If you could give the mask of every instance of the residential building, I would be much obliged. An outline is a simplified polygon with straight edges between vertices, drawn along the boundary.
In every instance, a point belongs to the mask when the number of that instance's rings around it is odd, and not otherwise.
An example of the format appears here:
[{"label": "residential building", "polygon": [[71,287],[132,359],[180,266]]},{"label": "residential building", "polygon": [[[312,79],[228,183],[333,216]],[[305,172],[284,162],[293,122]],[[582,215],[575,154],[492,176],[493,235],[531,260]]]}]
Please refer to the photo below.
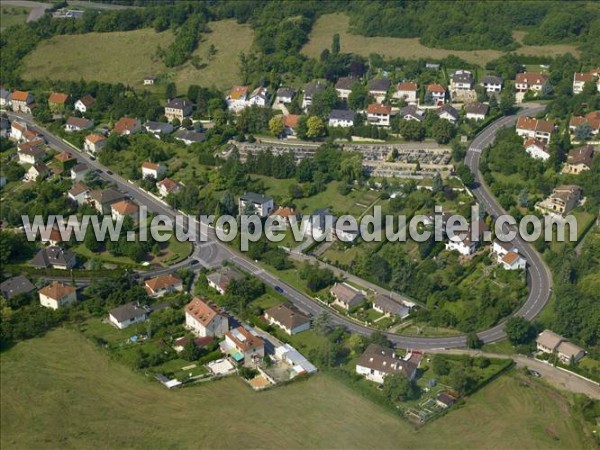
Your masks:
[{"label": "residential building", "polygon": [[121,136],[133,135],[141,131],[142,128],[139,120],[135,118],[123,117],[117,121],[114,125],[113,132]]},{"label": "residential building", "polygon": [[27,130],[27,126],[25,123],[21,122],[18,120],[13,120],[11,123],[10,136],[12,139],[18,142],[22,141],[24,137],[24,134]]},{"label": "residential building", "polygon": [[337,283],[330,289],[330,293],[335,300],[331,303],[340,307],[346,310],[351,310],[362,305],[366,300],[363,294],[357,289],[346,283]]},{"label": "residential building", "polygon": [[596,82],[597,89],[600,93],[600,68],[598,68],[586,73],[574,73],[573,84],[573,93],[576,94],[583,92],[583,89],[586,83],[591,83]]},{"label": "residential building", "polygon": [[43,163],[39,162],[32,165],[28,170],[24,178],[28,181],[36,181],[43,180],[49,177],[51,172],[47,166]]},{"label": "residential building", "polygon": [[11,96],[11,104],[13,111],[17,112],[21,112],[27,114],[31,114],[31,109],[33,105],[33,98],[32,94],[26,91],[14,91]]},{"label": "residential building", "polygon": [[456,402],[455,398],[445,393],[440,393],[436,398],[436,404],[441,407],[441,408],[446,409],[452,406]]},{"label": "residential building", "polygon": [[294,208],[288,207],[278,207],[271,215],[275,221],[276,219],[278,224],[283,225],[287,227],[290,223],[290,219],[293,217],[295,218],[299,215]]},{"label": "residential building", "polygon": [[542,120],[526,117],[521,117],[517,118],[516,131],[518,135],[527,138],[534,138],[546,144],[550,142],[552,133],[554,132],[555,127],[554,122],[546,120]]},{"label": "residential building", "polygon": [[524,145],[525,150],[531,157],[541,159],[545,161],[549,159],[550,154],[545,144],[534,138],[526,138]]},{"label": "residential building", "polygon": [[357,361],[356,366],[356,373],[365,377],[367,380],[382,384],[386,376],[393,373],[400,373],[410,380],[413,380],[416,376],[418,365],[410,360],[405,360],[395,354],[393,349],[375,344],[370,344]]},{"label": "residential building", "polygon": [[425,118],[425,111],[418,108],[414,105],[410,105],[400,109],[397,114],[402,120],[422,122]]},{"label": "residential building", "polygon": [[42,306],[56,310],[65,306],[73,304],[77,302],[77,289],[73,286],[68,285],[55,281],[39,290],[39,298],[41,306]]},{"label": "residential building", "polygon": [[465,70],[458,70],[451,76],[450,91],[461,91],[472,90],[474,82],[472,72]]},{"label": "residential building", "polygon": [[301,312],[296,308],[290,304],[283,303],[268,309],[264,312],[264,317],[271,325],[275,325],[284,330],[289,335],[293,335],[309,329],[310,327],[310,318]]},{"label": "residential building", "polygon": [[446,89],[440,84],[435,83],[427,85],[427,96],[431,98],[432,105],[440,106],[444,104],[446,95]]},{"label": "residential building", "polygon": [[274,356],[275,358],[288,364],[291,368],[292,373],[291,378],[303,374],[310,374],[316,372],[317,368],[311,363],[299,352],[289,344],[284,344],[275,348]]},{"label": "residential building", "polygon": [[574,134],[577,128],[585,124],[589,125],[591,134],[593,136],[597,136],[600,130],[600,111],[594,111],[589,113],[585,116],[576,116],[572,117],[569,123],[569,128],[572,134]]},{"label": "residential building", "polygon": [[318,93],[326,90],[327,86],[326,84],[320,81],[315,82],[310,82],[305,85],[302,104],[302,108],[305,112],[309,108],[312,103],[313,96]]},{"label": "residential building", "polygon": [[141,164],[142,177],[143,179],[151,177],[157,180],[166,173],[167,169],[164,165],[160,164],[153,163],[149,161],[147,161]]},{"label": "residential building", "polygon": [[459,117],[459,112],[453,107],[449,104],[445,104],[436,110],[436,114],[441,118],[448,121],[455,126],[458,121]]},{"label": "residential building", "polygon": [[0,88],[0,107],[3,108],[8,107],[6,106],[11,106],[11,97],[12,95],[10,91],[5,89]]},{"label": "residential building", "polygon": [[594,147],[591,145],[585,145],[583,146],[572,149],[567,156],[567,160],[563,168],[562,172],[568,174],[579,174],[584,171],[591,169],[594,156]]},{"label": "residential building", "polygon": [[85,184],[78,182],[80,183],[75,183],[67,193],[67,197],[74,202],[79,206],[83,205],[87,203],[90,190]]},{"label": "residential building", "polygon": [[74,109],[82,113],[83,114],[87,113],[90,109],[95,103],[95,98],[90,95],[86,95],[76,101],[74,107]]},{"label": "residential building", "polygon": [[134,202],[132,200],[126,199],[111,204],[111,216],[113,220],[123,220],[127,217],[131,218],[135,221],[137,221],[139,217],[139,206]]},{"label": "residential building", "polygon": [[381,103],[385,100],[387,93],[391,86],[391,80],[384,78],[378,78],[376,79],[372,79],[368,84],[368,89],[369,95],[374,96],[376,103]]},{"label": "residential building", "polygon": [[554,353],[558,348],[559,344],[565,340],[563,337],[547,329],[538,335],[536,339],[536,346],[538,351],[550,354]]},{"label": "residential building", "polygon": [[214,289],[222,295],[226,294],[228,287],[232,280],[240,280],[244,278],[244,275],[235,269],[228,266],[224,266],[216,271],[206,276],[208,283],[209,287]]},{"label": "residential building", "polygon": [[239,362],[243,360],[245,366],[251,366],[255,361],[260,360],[264,357],[264,341],[259,337],[251,333],[242,326],[236,328],[225,333],[225,340],[220,345],[221,349],[224,353],[229,354],[237,361]]},{"label": "residential building", "polygon": [[65,131],[70,132],[74,132],[86,130],[91,128],[94,126],[94,122],[88,119],[72,116],[67,119],[65,126]]},{"label": "residential building", "polygon": [[360,81],[355,77],[349,76],[351,77],[343,77],[339,78],[335,86],[336,92],[340,100],[347,101],[350,94],[355,84]]},{"label": "residential building", "polygon": [[55,269],[69,270],[76,265],[76,258],[75,254],[68,250],[57,246],[50,246],[40,250],[29,263],[32,267],[39,268],[46,268],[51,267]]},{"label": "residential building", "polygon": [[586,353],[585,350],[578,346],[567,341],[562,341],[559,345],[556,351],[558,357],[560,361],[564,364],[569,365],[573,365],[578,363],[580,359],[584,357]]},{"label": "residential building", "polygon": [[292,88],[286,87],[281,87],[277,90],[276,94],[276,98],[275,102],[277,103],[284,104],[290,104],[295,96],[296,94],[296,90]]},{"label": "residential building", "polygon": [[90,170],[88,165],[84,163],[79,163],[72,167],[70,173],[72,181],[73,180],[76,182],[80,182],[84,180],[86,176],[89,171]]},{"label": "residential building", "polygon": [[188,100],[179,98],[175,98],[170,100],[165,107],[165,115],[170,123],[175,119],[177,119],[181,122],[185,118],[191,115],[193,107],[193,104]]},{"label": "residential building", "polygon": [[229,324],[227,315],[223,313],[215,306],[209,303],[208,300],[195,297],[185,306],[186,327],[195,335],[199,337],[222,337],[229,329]]},{"label": "residential building", "polygon": [[170,194],[174,194],[178,192],[180,188],[180,184],[168,178],[164,178],[164,179],[156,183],[157,188],[160,196],[163,198],[167,197]]},{"label": "residential building", "polygon": [[345,128],[354,126],[354,119],[357,112],[350,110],[346,110],[334,109],[330,112],[328,125],[331,127],[343,127]]},{"label": "residential building", "polygon": [[[455,250],[465,257],[473,254],[479,245],[484,232],[489,230],[488,226],[482,219],[469,225],[466,232],[455,232],[453,237],[445,244],[445,248],[450,251]],[[460,235],[464,236],[461,240]]]},{"label": "residential building", "polygon": [[111,188],[104,190],[95,190],[90,192],[88,200],[92,206],[94,206],[99,213],[104,214],[110,214],[111,212],[110,206],[113,204],[126,198],[124,194]]},{"label": "residential building", "polygon": [[515,89],[520,92],[531,91],[537,93],[542,92],[548,83],[548,79],[546,76],[536,72],[526,72],[522,73],[517,73],[515,80]]},{"label": "residential building", "polygon": [[247,106],[248,93],[249,89],[248,86],[234,86],[228,94],[225,99],[229,110],[237,112],[243,109]]},{"label": "residential building", "polygon": [[55,113],[62,112],[66,109],[67,103],[69,99],[69,95],[64,93],[60,93],[52,92],[48,98],[48,106],[51,111]]},{"label": "residential building", "polygon": [[150,297],[158,298],[171,293],[183,291],[183,281],[178,277],[171,274],[162,275],[149,279],[145,281],[145,287],[146,291]]},{"label": "residential building", "polygon": [[19,164],[35,164],[40,162],[46,157],[45,142],[41,139],[37,139],[29,142],[24,142],[17,145],[17,149],[18,161]]},{"label": "residential building", "polygon": [[127,304],[117,307],[109,311],[109,321],[115,326],[120,329],[124,329],[130,326],[143,322],[147,319],[147,314],[146,310],[133,303],[127,303]]},{"label": "residential building", "polygon": [[479,102],[475,102],[466,105],[465,108],[466,114],[466,118],[478,121],[485,120],[490,107],[486,104]]},{"label": "residential building", "polygon": [[410,313],[410,308],[399,301],[393,299],[386,295],[377,294],[373,302],[373,309],[387,316],[397,316],[403,319],[407,317]]},{"label": "residential building", "polygon": [[418,101],[417,97],[418,87],[416,83],[412,82],[401,82],[396,85],[396,89],[393,95],[394,99],[402,100],[411,105],[416,105]]},{"label": "residential building", "polygon": [[489,75],[482,78],[481,84],[484,88],[488,94],[495,93],[500,93],[502,89],[503,83],[503,78],[496,76]]},{"label": "residential building", "polygon": [[174,135],[174,139],[182,142],[186,145],[190,145],[196,143],[203,142],[206,138],[205,134],[201,132],[183,129],[179,129]]},{"label": "residential building", "polygon": [[54,158],[58,163],[64,171],[68,171],[77,164],[77,158],[70,152],[66,151],[62,151],[54,156]]},{"label": "residential building", "polygon": [[380,103],[374,103],[367,106],[367,121],[372,124],[379,126],[386,126],[386,127],[390,125],[391,106]]},{"label": "residential building", "polygon": [[284,126],[284,134],[287,136],[295,136],[296,134],[296,129],[298,125],[299,118],[301,117],[300,115],[290,114],[289,115],[283,116]]},{"label": "residential building", "polygon": [[8,300],[13,298],[18,295],[24,294],[28,294],[35,290],[35,286],[23,275],[20,275],[13,277],[6,280],[0,284],[0,293],[2,297]]},{"label": "residential building", "polygon": [[84,150],[89,153],[96,154],[104,148],[107,142],[106,137],[100,134],[95,133],[86,136],[84,143]]},{"label": "residential building", "polygon": [[535,205],[535,210],[536,209],[544,213],[561,215],[565,216],[577,206],[581,199],[581,188],[576,185],[563,185],[554,189],[551,195],[542,201]]},{"label": "residential building", "polygon": [[270,214],[274,207],[274,203],[272,197],[267,197],[256,193],[250,192],[242,195],[239,199],[239,214],[257,214],[261,217],[265,217]]},{"label": "residential building", "polygon": [[505,270],[521,270],[526,268],[526,260],[520,256],[518,252],[512,251],[507,253],[504,257],[500,259],[499,263],[502,265]]},{"label": "residential building", "polygon": [[52,246],[56,246],[62,244],[63,240],[59,227],[55,224],[50,231],[46,230],[41,232],[40,241],[45,244],[49,244]]},{"label": "residential building", "polygon": [[174,130],[174,126],[170,123],[151,121],[147,121],[144,126],[145,130],[153,135],[157,138],[161,138],[161,135],[166,135],[171,134]]},{"label": "residential building", "polygon": [[255,88],[248,99],[247,106],[253,106],[264,107],[269,106],[269,97],[267,88],[262,86],[258,86],[260,87]]}]

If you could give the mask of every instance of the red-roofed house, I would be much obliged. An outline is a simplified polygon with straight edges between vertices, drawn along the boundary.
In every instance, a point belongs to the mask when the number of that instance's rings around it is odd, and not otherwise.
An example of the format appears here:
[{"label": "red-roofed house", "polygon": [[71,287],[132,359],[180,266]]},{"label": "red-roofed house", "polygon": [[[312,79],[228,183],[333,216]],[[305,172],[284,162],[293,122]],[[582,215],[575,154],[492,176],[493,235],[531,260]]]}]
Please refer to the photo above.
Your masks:
[{"label": "red-roofed house", "polygon": [[378,126],[389,126],[390,124],[391,106],[380,103],[374,103],[367,106],[367,118],[368,122]]},{"label": "red-roofed house", "polygon": [[569,126],[571,133],[574,133],[577,127],[587,123],[590,127],[592,136],[598,135],[600,128],[600,111],[594,111],[589,113],[585,116],[574,116],[570,121]]},{"label": "red-roofed house", "polygon": [[538,93],[543,91],[544,87],[548,84],[548,79],[546,76],[536,72],[525,72],[523,73],[517,73],[515,80],[515,87],[518,91],[522,92],[529,91],[533,91]]},{"label": "red-roofed house", "polygon": [[516,126],[516,131],[518,135],[527,138],[534,138],[545,143],[549,143],[555,127],[554,123],[552,121],[542,120],[526,117],[519,117]]},{"label": "red-roofed house", "polygon": [[417,91],[418,87],[416,83],[410,82],[404,82],[402,83],[397,83],[396,90],[393,95],[393,98],[398,99],[402,99],[409,104],[417,104]]},{"label": "red-roofed house", "polygon": [[232,354],[235,360],[243,359],[245,365],[251,365],[254,360],[261,360],[264,356],[264,341],[259,337],[252,334],[242,326],[238,327],[225,333],[225,340],[220,344],[221,350],[225,353]]},{"label": "red-roofed house", "polygon": [[138,119],[126,117],[123,117],[116,122],[112,131],[122,136],[131,135],[140,132],[142,128],[140,121]]},{"label": "red-roofed house", "polygon": [[545,161],[549,159],[550,155],[544,143],[539,141],[534,138],[527,138],[524,144],[524,147],[526,151],[531,157],[541,159]]},{"label": "red-roofed house", "polygon": [[111,211],[111,216],[113,220],[122,220],[126,217],[131,217],[135,221],[137,221],[139,213],[139,206],[134,202],[130,200],[126,199],[114,203],[110,205]]},{"label": "red-roofed house", "polygon": [[247,106],[248,94],[249,89],[248,86],[234,86],[231,90],[226,97],[226,102],[229,109],[236,112],[242,110]]},{"label": "red-roofed house", "polygon": [[33,97],[32,94],[26,91],[14,91],[11,97],[12,107],[13,111],[18,112],[22,112],[30,115],[33,101]]},{"label": "red-roofed house", "polygon": [[446,93],[446,89],[440,84],[435,83],[427,85],[427,96],[430,96],[434,105],[443,105],[445,102]]},{"label": "red-roofed house", "polygon": [[600,92],[600,68],[598,68],[586,73],[574,73],[573,84],[573,93],[578,94],[582,92],[585,85],[585,83],[591,83],[596,81],[597,90]]},{"label": "red-roofed house", "polygon": [[103,149],[106,144],[107,140],[103,135],[94,133],[86,136],[84,143],[84,150],[89,153],[94,154],[98,153],[99,151]]},{"label": "red-roofed house", "polygon": [[76,288],[72,286],[66,285],[56,281],[55,281],[39,290],[39,299],[42,306],[56,310],[64,306],[76,303],[77,297]]},{"label": "red-roofed house", "polygon": [[52,92],[48,98],[48,103],[49,109],[53,112],[62,112],[65,108],[69,99],[69,95],[64,93],[60,93]]},{"label": "red-roofed house", "polygon": [[92,107],[95,102],[95,100],[91,95],[87,95],[77,100],[77,101],[74,106],[75,110],[82,112],[80,113],[85,113]]},{"label": "red-roofed house", "polygon": [[178,277],[171,274],[166,274],[168,275],[163,275],[152,278],[145,281],[145,289],[149,296],[157,298],[169,293],[183,290],[183,284],[182,280]]},{"label": "red-roofed house", "polygon": [[284,125],[285,129],[285,134],[288,136],[295,136],[296,134],[296,128],[298,124],[298,120],[302,116],[294,114],[288,114],[290,115],[283,116]]},{"label": "red-roofed house", "polygon": [[147,162],[142,163],[141,167],[142,173],[142,178],[146,178],[151,177],[157,180],[162,175],[166,173],[166,167],[160,164],[153,163],[149,161],[145,161]]},{"label": "red-roofed house", "polygon": [[199,337],[222,337],[229,329],[228,317],[224,314],[216,307],[210,304],[207,300],[195,297],[185,306],[186,326],[193,334]]},{"label": "red-roofed house", "polygon": [[164,179],[156,183],[157,188],[160,196],[164,198],[168,196],[169,194],[173,194],[179,191],[180,187],[179,183],[176,182],[168,178],[164,178]]}]

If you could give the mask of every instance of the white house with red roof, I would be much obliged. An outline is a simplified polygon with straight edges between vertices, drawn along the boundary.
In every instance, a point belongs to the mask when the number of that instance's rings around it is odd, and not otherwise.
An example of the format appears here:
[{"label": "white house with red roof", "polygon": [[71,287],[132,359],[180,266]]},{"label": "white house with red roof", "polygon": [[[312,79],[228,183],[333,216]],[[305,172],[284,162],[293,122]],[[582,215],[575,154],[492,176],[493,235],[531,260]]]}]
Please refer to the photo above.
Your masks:
[{"label": "white house with red roof", "polygon": [[180,189],[180,184],[168,178],[164,178],[164,179],[156,183],[157,188],[160,196],[164,198],[171,194],[177,193]]},{"label": "white house with red roof", "polygon": [[409,104],[417,105],[417,95],[418,87],[416,83],[412,82],[401,82],[396,85],[396,89],[393,95],[393,99],[403,100]]},{"label": "white house with red roof", "polygon": [[555,128],[554,122],[546,120],[537,119],[526,117],[519,117],[516,126],[516,131],[518,135],[527,138],[534,138],[544,143],[549,143]]},{"label": "white house with red roof", "polygon": [[573,82],[573,94],[578,94],[582,92],[584,87],[586,83],[592,83],[595,81],[598,92],[600,92],[600,68],[596,68],[589,72],[585,73],[574,73]]},{"label": "white house with red roof", "polygon": [[146,178],[151,177],[158,180],[161,176],[165,174],[167,169],[164,165],[153,163],[149,161],[145,161],[147,162],[142,163],[141,167],[142,173],[142,178]]},{"label": "white house with red roof", "polygon": [[89,153],[95,154],[102,150],[105,146],[107,142],[106,137],[100,134],[94,133],[93,134],[87,135],[84,141],[84,150]]},{"label": "white house with red roof", "polygon": [[368,105],[367,112],[367,121],[371,124],[379,126],[390,126],[391,106],[380,103],[373,103]]},{"label": "white house with red roof", "polygon": [[77,299],[77,290],[75,287],[55,281],[38,291],[41,306],[56,310],[63,307],[76,303]]},{"label": "white house with red roof", "polygon": [[532,91],[538,93],[542,92],[544,88],[548,83],[548,77],[539,73],[535,72],[525,72],[523,73],[517,73],[515,80],[515,89],[521,92]]},{"label": "white house with red roof", "polygon": [[544,143],[534,138],[527,138],[524,144],[524,147],[526,151],[531,157],[541,159],[545,161],[549,159],[550,155],[549,151]]},{"label": "white house with red roof", "polygon": [[227,315],[223,313],[215,306],[211,304],[205,299],[195,297],[185,306],[185,315],[186,319],[185,326],[195,335],[199,337],[222,337],[229,329],[229,324]]}]

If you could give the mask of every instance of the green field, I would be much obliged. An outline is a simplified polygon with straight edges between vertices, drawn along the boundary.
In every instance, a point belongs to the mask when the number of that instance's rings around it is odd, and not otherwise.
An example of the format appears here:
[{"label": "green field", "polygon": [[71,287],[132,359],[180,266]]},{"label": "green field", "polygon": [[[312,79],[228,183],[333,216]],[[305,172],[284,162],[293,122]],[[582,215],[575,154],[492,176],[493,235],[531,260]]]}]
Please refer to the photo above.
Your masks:
[{"label": "green field", "polygon": [[[174,81],[182,93],[191,84],[227,88],[239,82],[238,58],[240,52],[249,50],[253,39],[252,31],[248,25],[238,25],[235,21],[228,20],[210,23],[211,33],[203,34],[199,45],[192,56],[198,56],[207,66],[198,70],[189,62],[177,68],[167,68],[156,55],[157,46],[166,49],[174,39],[172,31],[157,33],[151,28],[125,32],[93,33],[55,36],[40,43],[35,50],[25,58],[23,71],[25,79],[37,79],[48,78],[56,80],[70,80],[77,81],[81,79],[115,83],[119,82],[136,87],[142,87],[144,77],[149,75],[159,77],[162,81],[150,88],[162,92],[165,81]],[[208,49],[212,43],[217,51],[212,59],[208,60]]]},{"label": "green field", "polygon": [[77,332],[60,329],[40,338],[21,343],[1,354],[1,448],[257,448],[528,448],[588,448],[592,446],[578,417],[571,415],[567,399],[560,393],[517,374],[502,377],[467,400],[466,406],[452,412],[417,431],[403,421],[325,374],[319,374],[306,381],[256,394],[236,377],[172,392],[113,361]]},{"label": "green field", "polygon": [[[330,48],[333,34],[340,33],[341,52],[351,52],[367,57],[372,53],[378,53],[384,56],[396,58],[396,57],[409,59],[424,58],[442,59],[452,54],[474,64],[482,66],[505,53],[497,50],[480,50],[470,51],[448,50],[436,48],[431,48],[421,45],[418,38],[366,37],[349,33],[349,18],[346,14],[337,13],[324,15],[319,18],[314,26],[310,35],[310,39],[302,51],[309,56],[318,58],[325,48]],[[576,56],[580,54],[572,45],[549,45],[545,46],[524,46],[515,51],[520,54],[542,56],[554,56],[570,52]],[[522,39],[523,33],[515,32],[516,40]]]},{"label": "green field", "polygon": [[2,6],[0,9],[0,29],[4,29],[14,25],[24,24],[25,23],[30,12],[31,8],[26,7],[14,6]]}]

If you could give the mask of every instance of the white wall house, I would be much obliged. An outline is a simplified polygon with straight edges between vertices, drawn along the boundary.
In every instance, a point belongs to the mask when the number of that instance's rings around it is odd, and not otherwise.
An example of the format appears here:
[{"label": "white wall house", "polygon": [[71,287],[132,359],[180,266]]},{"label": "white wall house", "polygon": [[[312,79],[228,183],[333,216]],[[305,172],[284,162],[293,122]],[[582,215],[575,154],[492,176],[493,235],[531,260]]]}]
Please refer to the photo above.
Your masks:
[{"label": "white wall house", "polygon": [[239,214],[246,214],[252,211],[262,217],[268,216],[274,210],[274,202],[272,198],[264,196],[260,194],[250,192],[242,195],[239,199]]},{"label": "white wall house", "polygon": [[194,335],[201,337],[222,337],[229,329],[228,317],[219,311],[215,306],[211,305],[205,300],[195,297],[185,306],[186,326]]},{"label": "white wall house", "polygon": [[43,288],[38,292],[40,303],[42,306],[56,310],[63,307],[73,304],[77,302],[77,290],[74,286],[66,285],[55,281]]},{"label": "white wall house", "polygon": [[133,303],[129,303],[113,309],[109,312],[109,321],[115,326],[120,329],[123,329],[128,327],[145,321],[147,317],[146,311],[142,308]]}]

